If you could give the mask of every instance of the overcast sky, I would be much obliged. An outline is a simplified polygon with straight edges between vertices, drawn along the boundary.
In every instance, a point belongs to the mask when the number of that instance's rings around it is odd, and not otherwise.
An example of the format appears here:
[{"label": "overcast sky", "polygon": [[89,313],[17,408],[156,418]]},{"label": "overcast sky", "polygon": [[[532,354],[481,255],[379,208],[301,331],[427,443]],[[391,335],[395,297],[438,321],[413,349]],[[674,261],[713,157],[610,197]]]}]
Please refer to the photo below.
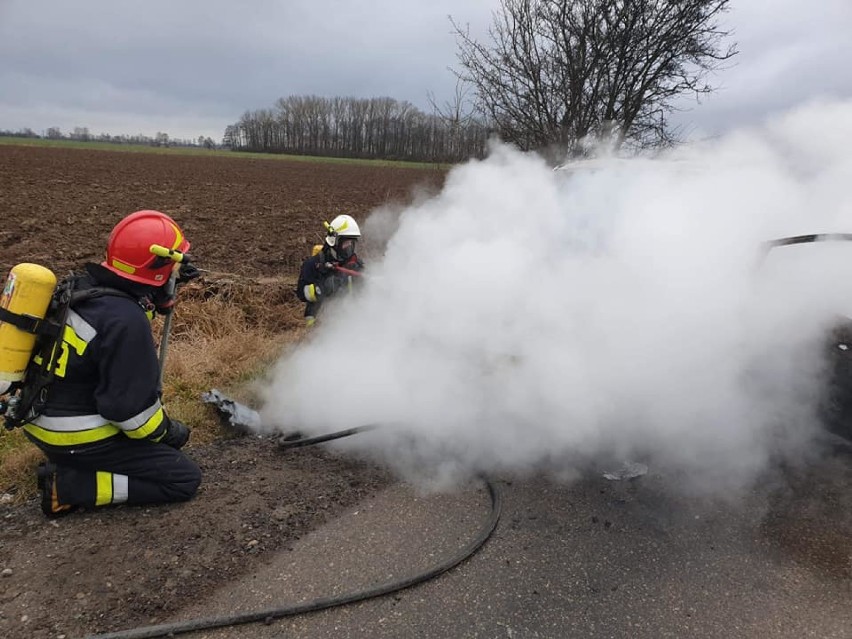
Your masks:
[{"label": "overcast sky", "polygon": [[[429,111],[428,93],[432,92],[441,104],[452,97],[456,82],[448,67],[456,65],[456,46],[448,16],[483,35],[500,0],[373,0],[369,3],[340,0],[254,0],[247,2],[216,0],[148,0],[142,3],[111,0],[0,0],[0,129],[32,128],[36,133],[57,125],[65,132],[82,125],[95,132],[154,135],[162,130],[174,137],[210,136],[220,140],[226,125],[236,122],[245,110],[271,107],[277,98],[292,95],[391,97]],[[727,19],[741,50],[734,67],[717,76],[720,90],[675,119],[694,133],[717,133],[763,120],[765,116],[818,96],[852,97],[852,0],[733,0]]]}]

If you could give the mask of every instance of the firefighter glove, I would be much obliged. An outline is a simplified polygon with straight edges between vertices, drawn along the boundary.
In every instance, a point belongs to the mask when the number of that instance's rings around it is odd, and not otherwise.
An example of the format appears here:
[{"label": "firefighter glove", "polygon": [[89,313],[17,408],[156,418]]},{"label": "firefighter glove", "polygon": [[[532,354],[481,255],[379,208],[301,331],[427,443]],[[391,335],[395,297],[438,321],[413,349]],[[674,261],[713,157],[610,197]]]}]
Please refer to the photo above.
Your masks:
[{"label": "firefighter glove", "polygon": [[186,425],[179,421],[167,418],[169,423],[165,434],[160,442],[177,449],[181,448],[189,441],[191,430]]},{"label": "firefighter glove", "polygon": [[177,281],[178,284],[183,284],[200,277],[201,273],[194,265],[188,262],[182,262],[178,270]]},{"label": "firefighter glove", "polygon": [[150,301],[153,305],[156,312],[162,315],[169,313],[174,307],[176,300],[175,296],[168,293],[166,285],[154,289],[150,296]]}]

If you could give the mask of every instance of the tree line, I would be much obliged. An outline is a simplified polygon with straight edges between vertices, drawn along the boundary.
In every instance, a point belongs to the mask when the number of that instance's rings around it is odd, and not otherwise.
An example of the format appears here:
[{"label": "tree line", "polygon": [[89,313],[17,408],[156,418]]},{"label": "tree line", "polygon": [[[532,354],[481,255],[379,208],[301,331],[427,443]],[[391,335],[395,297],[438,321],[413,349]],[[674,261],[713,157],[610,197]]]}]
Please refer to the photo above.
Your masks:
[{"label": "tree line", "polygon": [[453,162],[472,157],[483,157],[491,130],[483,121],[456,113],[424,113],[409,103],[389,98],[320,97],[311,95],[280,98],[272,108],[245,112],[238,122],[226,128],[223,144],[233,149],[248,151],[373,159],[377,158],[429,162]]},{"label": "tree line", "polygon": [[16,130],[0,130],[0,137],[14,137],[35,139],[64,140],[83,142],[93,142],[135,145],[175,147],[200,147],[210,149],[219,148],[213,138],[202,136],[192,139],[173,138],[164,132],[159,132],[153,137],[141,134],[133,135],[114,135],[107,133],[92,134],[87,127],[75,127],[67,133],[63,133],[59,127],[50,127],[40,134],[35,132],[32,128],[26,127]]}]

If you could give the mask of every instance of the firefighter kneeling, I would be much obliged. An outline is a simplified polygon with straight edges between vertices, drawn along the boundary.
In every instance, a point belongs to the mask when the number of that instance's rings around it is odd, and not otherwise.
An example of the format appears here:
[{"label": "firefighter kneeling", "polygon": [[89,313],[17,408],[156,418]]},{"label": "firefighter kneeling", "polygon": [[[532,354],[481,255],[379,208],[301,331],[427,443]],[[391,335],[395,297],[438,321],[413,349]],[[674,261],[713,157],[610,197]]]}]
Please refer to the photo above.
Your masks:
[{"label": "firefighter kneeling", "polygon": [[353,276],[359,276],[365,265],[356,253],[356,245],[362,234],[357,223],[350,215],[339,215],[333,219],[331,223],[325,223],[327,234],[323,244],[315,247],[313,255],[305,260],[301,267],[296,289],[297,298],[306,303],[304,312],[305,320],[308,328],[314,324],[323,302],[340,292],[352,290]]},{"label": "firefighter kneeling", "polygon": [[[38,415],[23,426],[26,436],[45,453],[49,461],[38,468],[38,484],[42,494],[42,510],[49,518],[64,515],[80,507],[91,508],[116,504],[145,504],[187,501],[195,495],[202,478],[198,465],[180,451],[189,439],[190,429],[182,423],[169,418],[160,402],[160,364],[150,325],[151,310],[170,311],[174,300],[166,292],[174,270],[180,268],[172,255],[181,256],[191,247],[180,228],[170,217],[157,211],[138,211],[122,219],[111,232],[103,264],[88,263],[75,285],[79,288],[98,287],[108,292],[86,299],[69,309],[60,344],[61,353],[43,406]],[[169,249],[166,257],[153,253],[154,247]],[[198,271],[185,273],[192,278]]]}]

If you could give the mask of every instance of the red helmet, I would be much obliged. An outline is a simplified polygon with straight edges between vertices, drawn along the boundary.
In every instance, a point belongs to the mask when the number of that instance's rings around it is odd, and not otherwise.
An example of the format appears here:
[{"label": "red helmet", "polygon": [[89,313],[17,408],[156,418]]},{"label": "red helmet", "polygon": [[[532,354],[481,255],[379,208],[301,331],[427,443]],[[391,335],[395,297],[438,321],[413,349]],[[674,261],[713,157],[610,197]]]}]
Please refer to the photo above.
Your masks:
[{"label": "red helmet", "polygon": [[105,261],[101,264],[111,271],[122,277],[138,283],[159,286],[167,282],[175,263],[172,259],[159,257],[151,252],[151,246],[158,245],[173,250],[185,252],[191,247],[177,223],[172,218],[162,212],[151,210],[141,210],[130,214],[120,221],[113,229],[109,237]]}]

